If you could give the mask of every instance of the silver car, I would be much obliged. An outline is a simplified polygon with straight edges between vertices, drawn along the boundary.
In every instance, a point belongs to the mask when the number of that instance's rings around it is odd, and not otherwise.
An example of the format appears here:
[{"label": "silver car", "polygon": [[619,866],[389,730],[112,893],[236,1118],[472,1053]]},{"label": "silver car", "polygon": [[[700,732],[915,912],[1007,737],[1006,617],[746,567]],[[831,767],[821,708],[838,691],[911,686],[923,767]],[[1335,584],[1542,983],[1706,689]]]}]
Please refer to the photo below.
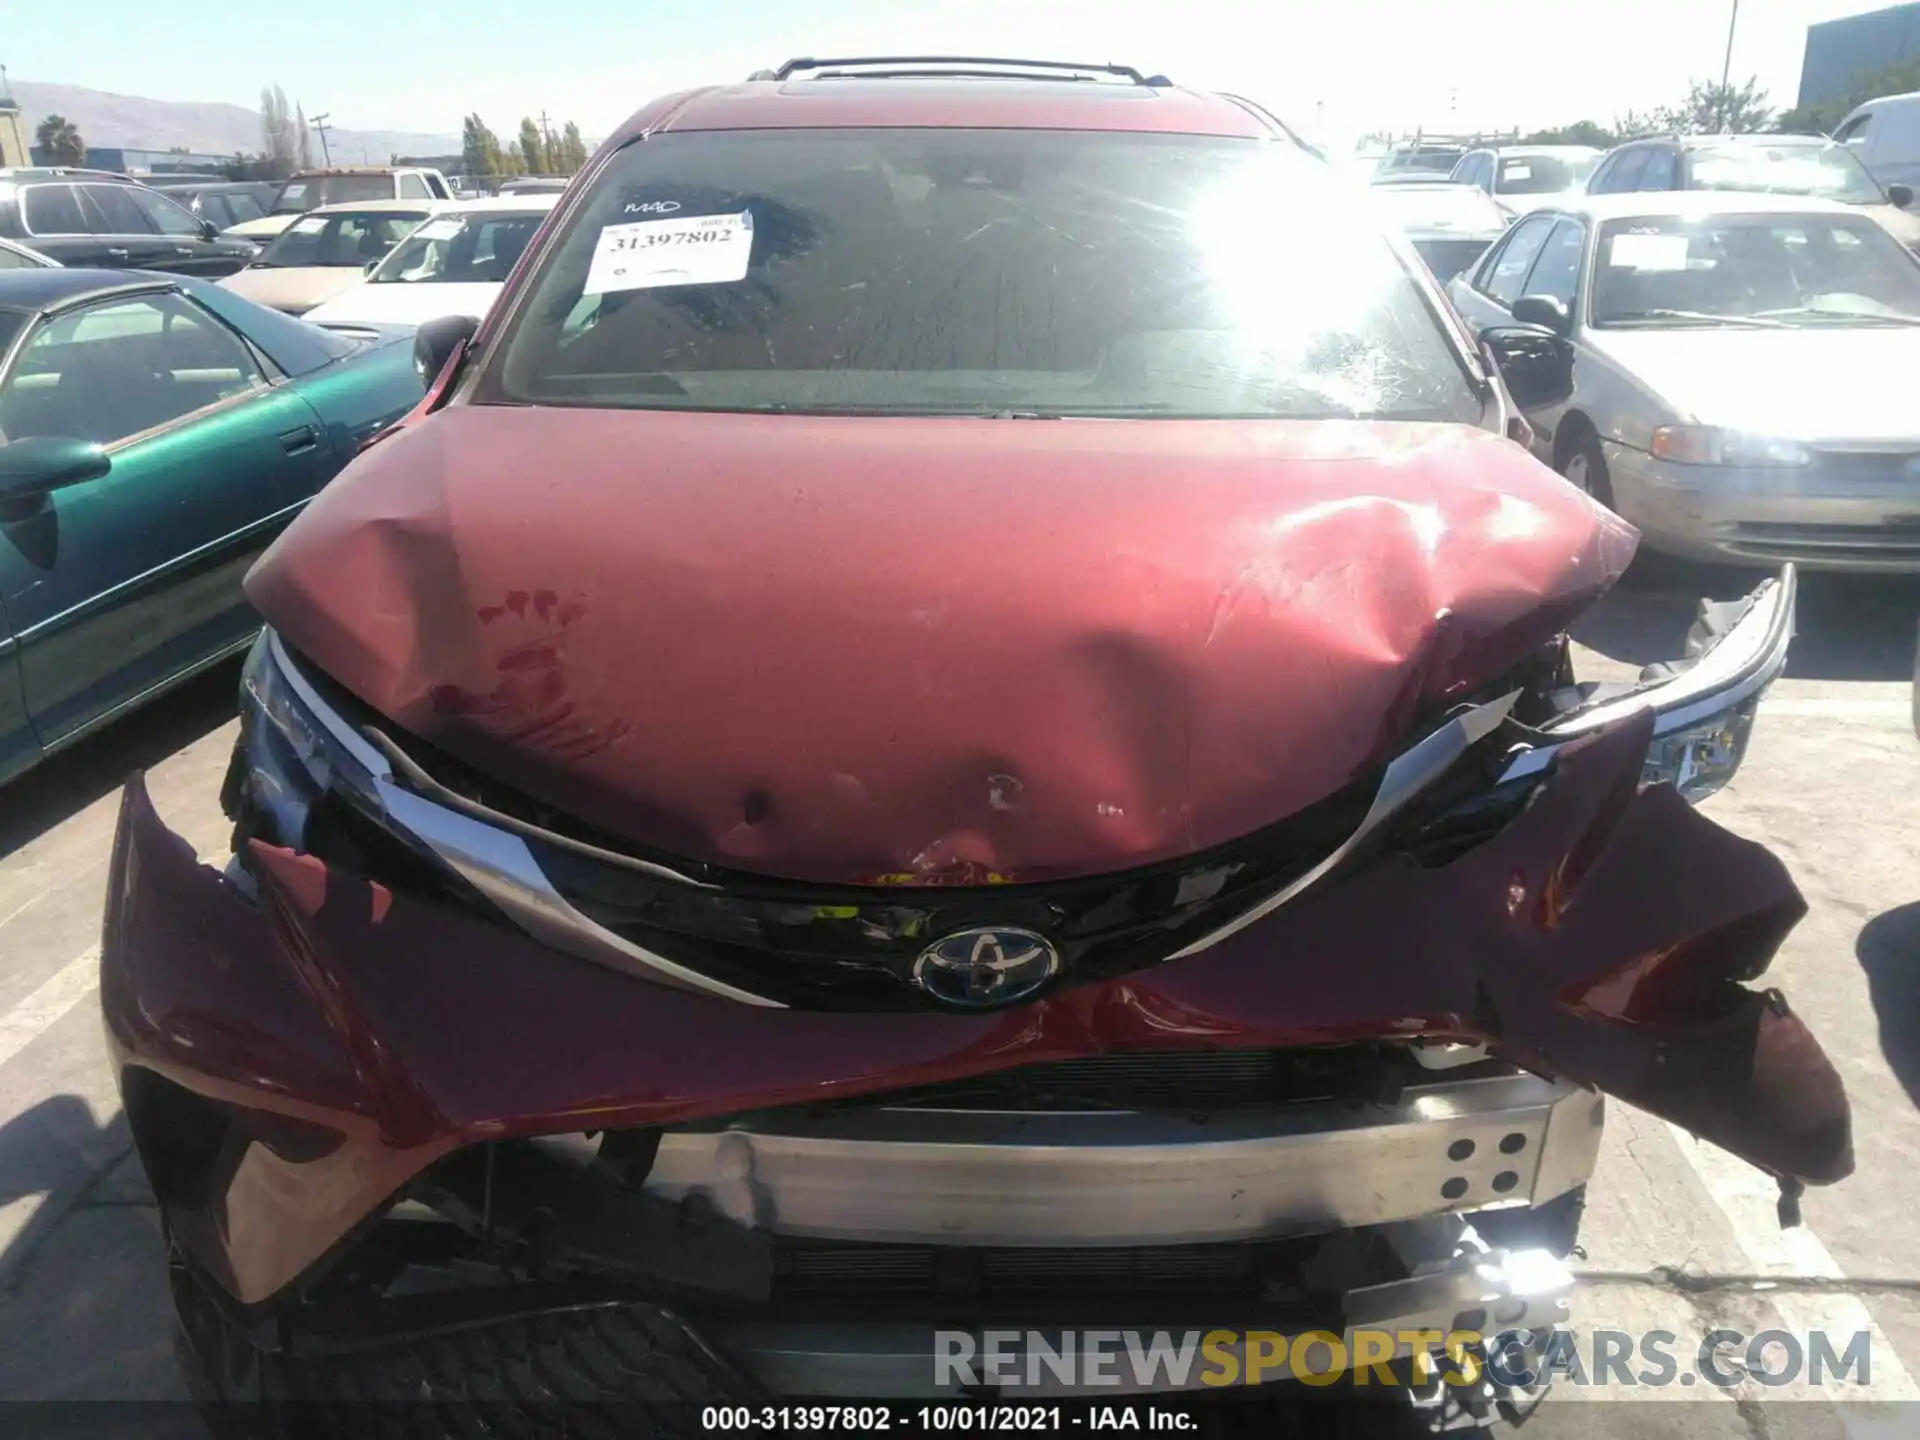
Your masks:
[{"label": "silver car", "polygon": [[1703,192],[1585,196],[1532,212],[1447,290],[1458,311],[1475,328],[1529,324],[1553,331],[1572,352],[1571,384],[1522,401],[1539,457],[1638,526],[1650,548],[1689,558],[1736,563],[1793,561],[1808,569],[1920,572],[1920,405],[1915,405],[1914,376],[1920,376],[1920,262],[1871,219],[1848,205],[1801,197]]}]

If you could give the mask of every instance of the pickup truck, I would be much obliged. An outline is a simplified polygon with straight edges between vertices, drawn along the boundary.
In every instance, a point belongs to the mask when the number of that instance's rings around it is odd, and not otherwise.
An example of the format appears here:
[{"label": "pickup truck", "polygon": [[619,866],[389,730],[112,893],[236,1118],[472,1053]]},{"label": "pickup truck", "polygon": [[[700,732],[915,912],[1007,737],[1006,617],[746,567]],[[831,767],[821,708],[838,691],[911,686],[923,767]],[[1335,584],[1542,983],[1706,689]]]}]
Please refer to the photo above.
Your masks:
[{"label": "pickup truck", "polygon": [[282,184],[266,216],[234,226],[222,233],[227,236],[250,239],[262,244],[281,233],[299,216],[323,205],[383,200],[451,200],[458,197],[442,172],[432,168],[384,166],[336,166],[297,171]]}]

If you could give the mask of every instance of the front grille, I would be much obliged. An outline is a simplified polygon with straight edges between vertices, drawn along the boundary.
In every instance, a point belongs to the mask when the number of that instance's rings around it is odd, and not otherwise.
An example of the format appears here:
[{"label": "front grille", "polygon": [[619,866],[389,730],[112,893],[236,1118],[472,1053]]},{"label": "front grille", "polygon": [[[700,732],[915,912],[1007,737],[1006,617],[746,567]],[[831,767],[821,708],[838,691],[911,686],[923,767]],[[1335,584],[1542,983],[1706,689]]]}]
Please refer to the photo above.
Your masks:
[{"label": "front grille", "polygon": [[[1765,558],[1824,560],[1852,554],[1867,558],[1899,559],[1920,556],[1920,513],[1912,523],[1871,525],[1826,525],[1773,522],[1745,522],[1728,527],[1725,548]],[[1920,494],[1916,494],[1916,506],[1920,508]]]},{"label": "front grille", "polygon": [[[546,881],[592,925],[714,980],[800,1009],[909,1010],[937,1004],[910,982],[914,963],[931,942],[976,927],[1028,929],[1044,935],[1062,955],[1061,985],[1093,983],[1151,966],[1311,869],[1349,838],[1361,823],[1378,788],[1379,768],[1368,770],[1328,797],[1270,826],[1205,852],[1116,873],[1057,881],[949,886],[839,886],[793,881],[736,871],[650,849],[596,828],[479,770],[386,720],[296,655],[293,661],[347,723],[375,731],[441,789],[517,824]],[[1491,688],[1504,692],[1550,661],[1558,651],[1545,646],[1539,655]],[[660,877],[660,870],[686,876],[698,885]]]},{"label": "front grille", "polygon": [[1816,475],[1837,479],[1871,482],[1909,483],[1914,479],[1906,467],[1920,457],[1920,451],[1908,449],[1897,451],[1814,450],[1811,470]]},{"label": "front grille", "polygon": [[1208,853],[1133,871],[1067,881],[956,887],[825,887],[734,874],[716,890],[697,890],[537,841],[529,842],[544,873],[570,904],[603,928],[691,969],[788,1004],[810,1008],[902,1009],[929,1003],[909,981],[918,954],[942,935],[975,927],[1019,927],[1044,934],[1061,952],[1065,983],[1095,982],[1155,963],[1319,862],[1358,828],[1378,782],[1372,775],[1280,824]]},{"label": "front grille", "polygon": [[1053,882],[951,886],[831,886],[746,874],[655,852],[591,828],[387,724],[337,688],[330,686],[326,697],[359,723],[375,725],[436,783],[482,806],[565,839],[682,873],[713,888],[686,885],[530,835],[526,841],[547,880],[578,911],[604,930],[709,977],[801,1009],[909,1009],[934,1004],[909,982],[914,961],[931,942],[951,932],[986,926],[1026,928],[1044,934],[1062,953],[1064,983],[1087,983],[1153,964],[1315,865],[1350,836],[1364,817],[1379,782],[1377,769],[1280,823],[1207,852],[1114,874]]}]

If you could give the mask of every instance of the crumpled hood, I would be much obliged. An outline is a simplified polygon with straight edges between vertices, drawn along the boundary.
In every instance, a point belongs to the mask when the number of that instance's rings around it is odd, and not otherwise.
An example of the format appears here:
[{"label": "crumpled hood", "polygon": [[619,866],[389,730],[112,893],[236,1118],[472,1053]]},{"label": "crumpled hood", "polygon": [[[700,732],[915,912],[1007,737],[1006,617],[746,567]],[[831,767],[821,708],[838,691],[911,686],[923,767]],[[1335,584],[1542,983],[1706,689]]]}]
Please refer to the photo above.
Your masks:
[{"label": "crumpled hood", "polygon": [[1464,427],[1346,423],[819,418],[464,406],[444,410],[381,441],[314,501],[249,574],[247,594],[292,646],[405,729],[592,824],[678,856],[820,882],[890,876],[1043,879],[1123,869],[1207,848],[1276,821],[1337,790],[1400,748],[1420,711],[1488,681],[1564,626],[1619,576],[1635,533],[1508,441]]}]

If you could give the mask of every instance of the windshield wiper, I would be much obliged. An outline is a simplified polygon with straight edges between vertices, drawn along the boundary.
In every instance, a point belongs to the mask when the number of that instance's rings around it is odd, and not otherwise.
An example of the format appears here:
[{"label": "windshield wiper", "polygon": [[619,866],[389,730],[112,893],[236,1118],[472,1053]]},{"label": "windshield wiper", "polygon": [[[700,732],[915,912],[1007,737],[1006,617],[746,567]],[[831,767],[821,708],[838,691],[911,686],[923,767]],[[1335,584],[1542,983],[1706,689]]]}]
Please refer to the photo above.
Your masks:
[{"label": "windshield wiper", "polygon": [[1674,309],[1650,309],[1611,316],[1603,323],[1609,326],[1640,321],[1677,321],[1710,325],[1746,326],[1752,328],[1787,328],[1786,322],[1755,315],[1722,314]]},{"label": "windshield wiper", "polygon": [[1883,324],[1907,327],[1920,326],[1920,317],[1907,314],[1826,310],[1809,307],[1797,307],[1760,312],[1761,317],[1783,317],[1788,316],[1810,320],[1834,322],[1840,324]]}]

